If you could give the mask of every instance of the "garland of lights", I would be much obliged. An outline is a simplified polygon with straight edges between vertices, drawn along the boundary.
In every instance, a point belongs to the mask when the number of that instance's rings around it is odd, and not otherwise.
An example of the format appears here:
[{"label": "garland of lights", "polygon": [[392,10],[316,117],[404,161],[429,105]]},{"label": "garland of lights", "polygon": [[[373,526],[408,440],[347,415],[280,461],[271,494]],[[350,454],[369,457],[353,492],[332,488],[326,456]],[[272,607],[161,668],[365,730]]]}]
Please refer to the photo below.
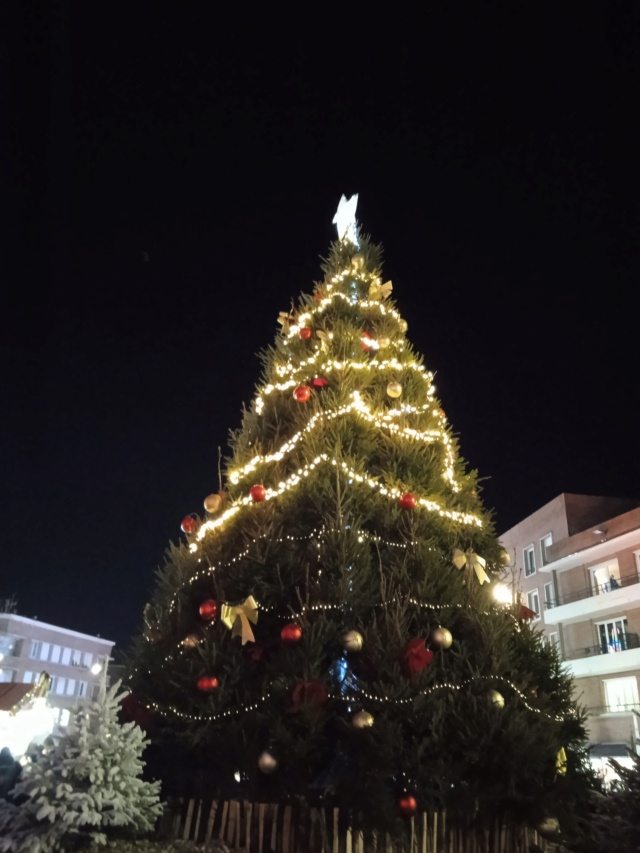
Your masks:
[{"label": "garland of lights", "polygon": [[[356,482],[367,485],[392,501],[398,501],[403,493],[399,488],[384,486],[372,478],[359,473],[353,469],[344,461],[340,462],[326,454],[319,454],[311,462],[300,468],[287,479],[280,482],[276,488],[266,488],[264,501],[271,500],[294,488],[318,466],[325,463],[341,469],[349,478],[349,484]],[[417,498],[416,505],[442,517],[470,526],[482,528],[484,522],[473,513],[446,509],[433,499]],[[243,507],[254,503],[250,495],[245,495],[232,504],[221,516],[214,520],[210,520],[202,524],[195,535],[199,541],[210,531],[216,530]],[[199,546],[193,541],[189,546],[190,552],[196,552]]]},{"label": "garland of lights", "polygon": [[[420,407],[405,406],[376,417],[357,391],[353,391],[351,402],[337,409],[321,411],[312,416],[305,427],[296,433],[275,451],[265,455],[256,455],[242,467],[229,472],[229,481],[235,485],[257,470],[259,466],[280,461],[293,450],[306,434],[312,432],[326,421],[353,414],[379,428],[384,428],[400,436],[427,443],[442,441],[447,449],[447,460],[443,476],[451,485],[454,492],[458,492],[460,487],[456,481],[453,468],[453,454],[450,438],[446,431],[441,429],[421,431],[408,427],[401,427],[392,420],[402,415],[429,411],[432,404],[427,403]],[[433,414],[442,419],[441,409],[433,409]]]},{"label": "garland of lights", "polygon": [[[500,676],[477,676],[457,684],[450,682],[442,682],[420,691],[413,697],[401,699],[388,696],[376,696],[358,688],[354,689],[349,697],[336,694],[328,694],[328,698],[344,702],[353,703],[354,695],[364,697],[370,701],[381,703],[399,705],[407,705],[424,696],[428,696],[442,690],[459,691],[473,683],[498,683],[510,687],[528,710],[548,719],[562,723],[566,718],[560,715],[549,714],[541,709],[530,705],[525,694],[508,678]],[[164,708],[153,702],[146,703],[146,707],[165,716],[173,715],[181,719],[193,721],[209,722],[253,711],[270,698],[269,690],[253,703],[211,714],[194,714],[181,711],[173,706],[168,706]]]}]

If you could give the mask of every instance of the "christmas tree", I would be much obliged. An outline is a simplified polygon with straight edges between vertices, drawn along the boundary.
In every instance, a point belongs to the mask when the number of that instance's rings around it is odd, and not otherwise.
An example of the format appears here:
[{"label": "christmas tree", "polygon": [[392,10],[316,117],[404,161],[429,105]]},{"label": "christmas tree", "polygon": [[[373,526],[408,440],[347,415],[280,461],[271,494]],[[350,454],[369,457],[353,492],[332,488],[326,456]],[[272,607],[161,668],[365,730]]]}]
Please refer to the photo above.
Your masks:
[{"label": "christmas tree", "polygon": [[14,805],[0,800],[0,850],[12,853],[51,853],[82,848],[90,843],[105,844],[108,836],[124,831],[133,836],[151,832],[162,810],[159,800],[159,782],[148,782],[140,778],[145,763],[140,759],[147,741],[142,729],[133,723],[120,724],[118,717],[123,694],[119,682],[107,691],[103,689],[98,699],[79,711],[56,746],[44,752],[25,771],[24,781],[19,782],[13,792]]},{"label": "christmas tree", "polygon": [[526,622],[523,607],[498,605],[492,596],[505,556],[480,496],[477,472],[469,471],[437,395],[432,375],[406,338],[407,326],[391,300],[392,284],[382,277],[381,248],[360,232],[355,220],[355,197],[342,199],[336,218],[339,234],[323,264],[324,279],[279,316],[276,340],[262,355],[263,376],[239,429],[232,435],[224,488],[205,499],[205,516],[189,515],[181,522],[186,541],[169,547],[152,602],[145,608],[145,629],[134,648],[131,681],[136,695],[155,715],[158,730],[188,743],[200,766],[208,766],[221,797],[334,804],[350,810],[354,824],[391,831],[419,810],[446,811],[450,820],[478,824],[499,818],[535,822],[561,813],[575,765],[581,765],[585,729],[557,655]]}]

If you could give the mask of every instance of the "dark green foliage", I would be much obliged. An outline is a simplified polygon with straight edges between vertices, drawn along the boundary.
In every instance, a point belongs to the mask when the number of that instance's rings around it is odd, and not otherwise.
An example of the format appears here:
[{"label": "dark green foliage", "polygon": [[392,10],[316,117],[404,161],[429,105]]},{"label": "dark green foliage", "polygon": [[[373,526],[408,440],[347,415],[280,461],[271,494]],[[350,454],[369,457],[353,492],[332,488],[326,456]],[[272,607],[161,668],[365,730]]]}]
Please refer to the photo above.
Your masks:
[{"label": "dark green foliage", "polygon": [[[281,333],[261,357],[263,372],[257,395],[232,438],[232,453],[226,464],[225,500],[219,528],[170,549],[132,657],[131,680],[136,695],[156,711],[154,733],[158,743],[177,742],[188,752],[192,778],[227,797],[332,803],[353,809],[355,824],[395,831],[399,826],[395,801],[404,790],[415,793],[420,809],[446,810],[450,820],[479,826],[504,817],[534,824],[549,814],[570,821],[578,791],[585,790],[584,717],[572,701],[570,679],[562,672],[556,652],[510,610],[495,604],[492,594],[501,552],[489,512],[481,505],[477,473],[468,470],[432,387],[432,378],[410,346],[392,302],[369,299],[369,285],[379,283],[381,250],[363,237],[364,266],[358,271],[351,267],[352,245],[335,244],[323,266],[325,277],[313,296],[302,296],[297,311],[314,333],[310,341]],[[252,594],[259,604],[256,642],[242,645],[219,620],[205,625],[197,611],[203,599],[237,604]],[[455,548],[485,557],[491,584],[481,586],[472,568],[457,569],[451,559]],[[408,641],[423,638],[434,654],[431,664],[411,674],[405,653]],[[301,405],[291,392],[318,376],[329,383]],[[254,483],[282,491],[262,504],[242,503]],[[281,627],[294,620],[303,628],[302,642],[291,648],[280,640]],[[361,652],[344,652],[342,634],[355,629],[365,638]],[[265,749],[278,758],[278,771],[268,776],[258,770],[258,758]],[[446,650],[433,643],[432,632],[441,625],[453,632],[454,644]],[[430,503],[409,511],[401,509],[396,496],[407,491]],[[200,693],[196,683],[202,674],[215,674],[221,685],[211,694]],[[373,728],[354,729],[352,715],[363,708],[375,716]],[[567,777],[556,776],[556,754],[563,745],[570,757]],[[390,346],[365,351],[363,332]],[[403,384],[400,401],[386,394],[390,380]],[[491,703],[493,689],[505,696],[503,710]],[[185,648],[183,638],[195,635],[199,644]]]}]

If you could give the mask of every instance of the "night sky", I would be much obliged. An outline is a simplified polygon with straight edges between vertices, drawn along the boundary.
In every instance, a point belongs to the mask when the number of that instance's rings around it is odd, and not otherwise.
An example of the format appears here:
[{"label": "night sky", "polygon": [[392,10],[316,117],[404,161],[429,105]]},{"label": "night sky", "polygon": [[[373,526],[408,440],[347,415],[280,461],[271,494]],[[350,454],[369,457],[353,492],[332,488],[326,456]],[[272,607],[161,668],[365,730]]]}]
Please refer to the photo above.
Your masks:
[{"label": "night sky", "polygon": [[2,357],[0,597],[16,595],[20,614],[116,640],[123,649],[138,627],[166,546],[180,537],[179,521],[218,488],[217,458],[260,376],[256,353],[277,334],[277,313],[321,278],[320,261],[336,234],[331,222],[341,195],[359,192],[358,217],[364,231],[384,245],[386,273],[415,347],[423,354],[466,460],[485,478],[483,496],[502,532],[562,491],[640,497],[637,298],[639,212],[633,135],[638,100],[634,80],[640,12],[635,4],[584,4],[515,11],[507,4],[446,4],[415,19],[407,4],[353,7],[299,6],[293,15],[266,4],[258,14],[247,4],[122,4],[9,4],[3,10],[2,95],[5,174]]}]

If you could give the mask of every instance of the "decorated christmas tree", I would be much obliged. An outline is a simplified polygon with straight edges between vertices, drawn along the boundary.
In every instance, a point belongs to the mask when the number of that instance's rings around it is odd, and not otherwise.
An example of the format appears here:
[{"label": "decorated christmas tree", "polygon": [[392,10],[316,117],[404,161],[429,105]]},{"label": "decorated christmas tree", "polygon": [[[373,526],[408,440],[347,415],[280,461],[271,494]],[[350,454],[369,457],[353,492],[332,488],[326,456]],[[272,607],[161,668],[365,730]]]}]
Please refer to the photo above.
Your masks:
[{"label": "decorated christmas tree", "polygon": [[80,849],[91,843],[98,845],[105,844],[107,839],[124,831],[131,837],[152,832],[163,808],[159,801],[159,782],[148,782],[141,778],[144,765],[141,756],[147,741],[141,728],[131,722],[123,724],[119,722],[120,703],[124,696],[119,682],[107,691],[103,689],[97,701],[78,711],[58,744],[40,754],[36,762],[25,768],[24,777],[13,790],[13,804],[0,800],[0,850],[12,853],[52,853]]},{"label": "decorated christmas tree", "polygon": [[134,647],[131,681],[138,700],[155,713],[156,731],[189,745],[194,762],[207,767],[220,797],[333,804],[350,811],[352,824],[391,831],[419,811],[446,812],[450,821],[479,825],[500,819],[535,824],[560,814],[583,756],[584,724],[556,654],[528,624],[526,607],[497,604],[493,594],[505,557],[479,493],[478,478],[460,456],[458,442],[436,393],[433,376],[407,339],[407,324],[392,303],[392,284],[382,277],[381,250],[356,226],[355,197],[342,199],[335,221],[339,232],[323,264],[324,278],[292,308],[281,312],[275,341],[261,356],[263,377],[232,441],[222,490],[205,498],[202,518],[192,513],[181,522],[185,540],[169,548],[152,601],[146,606],[144,632]]}]

